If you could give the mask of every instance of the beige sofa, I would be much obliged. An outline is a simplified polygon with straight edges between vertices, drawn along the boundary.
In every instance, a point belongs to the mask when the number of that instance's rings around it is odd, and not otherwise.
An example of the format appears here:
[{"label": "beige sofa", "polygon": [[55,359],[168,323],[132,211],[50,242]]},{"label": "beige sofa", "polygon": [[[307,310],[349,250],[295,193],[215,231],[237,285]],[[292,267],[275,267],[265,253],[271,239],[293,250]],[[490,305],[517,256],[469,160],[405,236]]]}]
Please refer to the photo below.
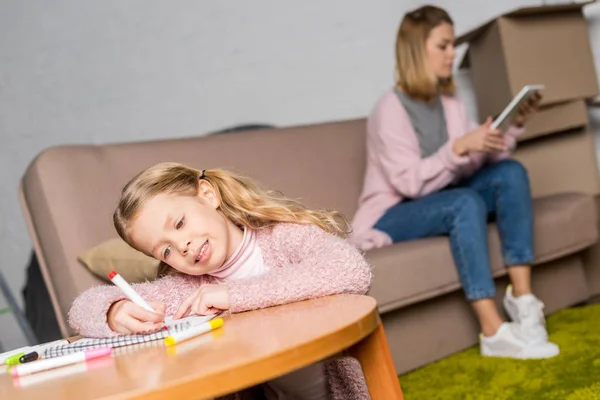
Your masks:
[{"label": "beige sofa", "polygon": [[[166,160],[187,163],[199,168],[221,167],[235,170],[254,177],[265,186],[280,189],[287,195],[300,198],[312,207],[336,208],[352,218],[362,184],[365,161],[365,119],[350,121],[171,140],[96,146],[66,146],[51,148],[40,154],[29,166],[22,180],[21,199],[31,235],[63,334],[71,334],[64,320],[74,298],[84,289],[101,282],[76,260],[77,254],[115,236],[111,216],[120,189],[133,175],[149,165]],[[583,251],[596,243],[598,228],[594,198],[600,191],[593,143],[590,134],[582,129],[525,140],[516,155],[529,169],[535,201],[535,240],[537,264],[534,270],[534,288],[546,304],[549,313],[584,301],[600,291],[600,274],[594,265],[584,265]],[[478,332],[474,318],[463,296],[446,238],[435,238],[398,244],[370,252],[366,255],[374,266],[375,277],[371,293],[378,301],[398,373],[415,368],[475,344]],[[489,229],[492,266],[500,291],[505,283],[506,272],[502,265],[497,232],[492,224]]]}]

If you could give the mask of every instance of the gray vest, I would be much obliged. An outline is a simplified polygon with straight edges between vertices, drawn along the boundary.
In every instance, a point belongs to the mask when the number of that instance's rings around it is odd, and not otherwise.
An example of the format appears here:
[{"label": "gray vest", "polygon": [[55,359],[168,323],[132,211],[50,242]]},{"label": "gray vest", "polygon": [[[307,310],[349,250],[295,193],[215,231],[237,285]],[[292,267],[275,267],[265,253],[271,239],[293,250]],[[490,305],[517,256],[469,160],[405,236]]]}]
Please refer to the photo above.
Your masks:
[{"label": "gray vest", "polygon": [[395,92],[400,102],[405,109],[410,119],[418,140],[422,159],[433,154],[448,141],[447,128],[444,111],[440,96],[438,95],[433,103],[428,103],[418,100],[412,98],[403,92],[396,89]]}]

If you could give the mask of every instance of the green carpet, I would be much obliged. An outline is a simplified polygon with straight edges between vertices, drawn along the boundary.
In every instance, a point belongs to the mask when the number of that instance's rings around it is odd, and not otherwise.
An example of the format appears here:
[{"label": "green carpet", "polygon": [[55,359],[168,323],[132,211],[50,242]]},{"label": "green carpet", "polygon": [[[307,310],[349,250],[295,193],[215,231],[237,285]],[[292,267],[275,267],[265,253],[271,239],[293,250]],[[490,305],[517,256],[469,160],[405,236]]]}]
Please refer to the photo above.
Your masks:
[{"label": "green carpet", "polygon": [[580,400],[600,399],[600,304],[563,310],[547,318],[547,325],[551,340],[560,346],[561,354],[555,358],[544,360],[530,360],[524,361],[481,357],[477,346],[416,370],[400,376],[400,380],[406,400],[434,400],[438,399],[487,400],[523,399]]}]

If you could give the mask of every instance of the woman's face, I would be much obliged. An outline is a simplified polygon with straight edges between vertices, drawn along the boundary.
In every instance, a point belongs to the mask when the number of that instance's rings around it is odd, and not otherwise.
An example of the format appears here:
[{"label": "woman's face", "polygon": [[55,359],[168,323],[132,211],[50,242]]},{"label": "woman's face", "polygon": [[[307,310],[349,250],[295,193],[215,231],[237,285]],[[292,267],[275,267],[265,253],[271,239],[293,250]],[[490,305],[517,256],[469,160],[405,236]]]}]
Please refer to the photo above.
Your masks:
[{"label": "woman's face", "polygon": [[437,78],[440,79],[449,78],[452,73],[452,68],[455,55],[455,51],[454,44],[455,38],[453,26],[448,23],[444,22],[432,29],[425,43],[427,57],[432,68]]}]

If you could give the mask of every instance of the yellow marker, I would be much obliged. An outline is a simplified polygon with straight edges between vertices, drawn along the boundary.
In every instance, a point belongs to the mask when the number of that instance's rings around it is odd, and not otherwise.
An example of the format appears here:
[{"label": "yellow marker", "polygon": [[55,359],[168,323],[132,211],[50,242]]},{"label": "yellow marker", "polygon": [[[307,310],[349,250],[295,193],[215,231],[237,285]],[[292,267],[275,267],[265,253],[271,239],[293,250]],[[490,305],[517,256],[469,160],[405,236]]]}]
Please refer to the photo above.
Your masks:
[{"label": "yellow marker", "polygon": [[224,329],[216,329],[208,333],[203,334],[195,338],[191,341],[186,342],[182,343],[178,343],[174,346],[166,347],[166,353],[171,356],[178,354],[182,354],[186,352],[197,348],[198,345],[214,341],[224,335]]},{"label": "yellow marker", "polygon": [[190,328],[182,332],[175,333],[165,338],[164,341],[165,345],[168,347],[172,346],[178,343],[194,337],[221,327],[224,322],[222,318],[215,318],[211,320],[195,327]]},{"label": "yellow marker", "polygon": [[4,364],[10,366],[19,364],[19,359],[26,354],[23,352],[20,353],[18,353],[9,357],[4,360]]}]

